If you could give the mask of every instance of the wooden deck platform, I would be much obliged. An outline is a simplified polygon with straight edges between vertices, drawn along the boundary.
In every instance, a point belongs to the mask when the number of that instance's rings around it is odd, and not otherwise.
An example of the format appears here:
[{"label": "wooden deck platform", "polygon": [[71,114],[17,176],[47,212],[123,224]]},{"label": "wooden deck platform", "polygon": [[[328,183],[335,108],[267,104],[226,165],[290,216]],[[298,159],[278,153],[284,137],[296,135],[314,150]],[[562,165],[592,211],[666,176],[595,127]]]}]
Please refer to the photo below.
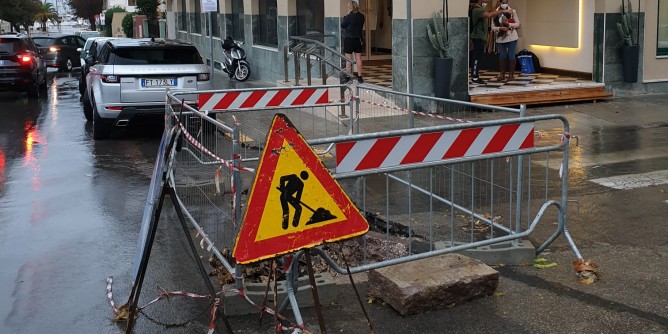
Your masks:
[{"label": "wooden deck platform", "polygon": [[594,101],[609,99],[614,96],[610,93],[606,92],[604,86],[596,87],[566,87],[545,89],[540,87],[531,90],[521,91],[500,90],[486,94],[480,94],[470,95],[471,102],[489,105],[504,106],[514,106],[522,104],[531,105],[548,104],[574,102],[589,101]]},{"label": "wooden deck platform", "polygon": [[469,94],[471,102],[489,105],[504,106],[516,106],[521,104],[532,105],[604,100],[612,98],[613,94],[606,91],[604,84],[578,78],[551,74],[519,74],[513,82],[494,82],[497,72],[483,72],[480,77],[488,82],[483,85],[470,84],[469,89]]}]

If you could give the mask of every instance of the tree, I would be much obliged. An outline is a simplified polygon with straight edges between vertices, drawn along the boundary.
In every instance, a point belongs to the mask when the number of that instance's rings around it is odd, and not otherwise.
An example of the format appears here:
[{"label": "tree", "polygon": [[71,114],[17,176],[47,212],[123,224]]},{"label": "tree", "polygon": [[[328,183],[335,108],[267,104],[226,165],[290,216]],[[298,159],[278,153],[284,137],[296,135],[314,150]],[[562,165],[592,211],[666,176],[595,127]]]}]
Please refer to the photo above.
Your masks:
[{"label": "tree", "polygon": [[35,16],[35,20],[40,22],[42,27],[42,31],[47,31],[47,22],[50,21],[56,24],[59,20],[59,15],[58,13],[51,3],[43,3],[39,5],[39,10]]},{"label": "tree", "polygon": [[151,37],[159,37],[158,14],[158,8],[161,3],[157,0],[136,0],[136,7],[138,14],[145,15],[148,23],[148,35]]},{"label": "tree", "polygon": [[127,13],[124,17],[122,21],[122,27],[123,31],[128,38],[133,38],[134,36],[133,23],[133,14],[131,13]]},{"label": "tree", "polygon": [[119,6],[115,6],[105,11],[105,22],[103,23],[105,28],[105,34],[110,37],[113,35],[112,30],[112,26],[111,28],[114,13],[119,12],[125,12],[125,8]]},{"label": "tree", "polygon": [[22,26],[25,30],[29,30],[28,26],[32,26],[35,20],[35,17],[39,10],[41,3],[39,0],[0,0],[0,18],[10,23],[11,27],[19,32]]},{"label": "tree", "polygon": [[136,0],[136,7],[138,14],[145,15],[149,23],[156,23],[158,16],[158,8],[161,3],[157,0]]},{"label": "tree", "polygon": [[103,8],[103,0],[68,0],[68,4],[72,9],[75,15],[81,18],[88,19],[91,26],[91,30],[96,30],[95,20],[95,16],[101,13]]}]

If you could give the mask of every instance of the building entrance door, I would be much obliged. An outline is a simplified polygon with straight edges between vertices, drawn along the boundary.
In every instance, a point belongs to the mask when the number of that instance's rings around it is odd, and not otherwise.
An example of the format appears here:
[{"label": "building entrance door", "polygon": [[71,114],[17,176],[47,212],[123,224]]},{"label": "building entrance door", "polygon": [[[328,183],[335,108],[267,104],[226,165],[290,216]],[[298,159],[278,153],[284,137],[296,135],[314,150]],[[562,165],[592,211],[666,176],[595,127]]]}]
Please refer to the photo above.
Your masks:
[{"label": "building entrance door", "polygon": [[365,49],[363,55],[363,60],[370,60],[391,59],[392,51],[392,0],[359,0],[360,10],[365,16],[364,35],[365,33]]}]

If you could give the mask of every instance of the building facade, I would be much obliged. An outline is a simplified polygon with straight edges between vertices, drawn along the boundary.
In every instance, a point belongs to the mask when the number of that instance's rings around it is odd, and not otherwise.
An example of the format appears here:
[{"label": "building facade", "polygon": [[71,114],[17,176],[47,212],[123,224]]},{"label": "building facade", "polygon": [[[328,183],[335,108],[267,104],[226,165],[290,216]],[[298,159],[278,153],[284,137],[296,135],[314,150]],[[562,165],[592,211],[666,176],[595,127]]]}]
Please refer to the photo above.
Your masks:
[{"label": "building facade", "polygon": [[[521,22],[518,50],[527,49],[537,54],[544,69],[577,74],[605,84],[612,91],[618,89],[653,92],[668,92],[668,0],[646,0],[632,1],[632,9],[639,20],[634,22],[639,48],[638,74],[636,83],[626,82],[623,77],[622,40],[616,24],[621,21],[621,0],[511,0],[510,5],[516,9]],[[266,81],[278,81],[284,78],[284,61],[283,48],[289,41],[289,37],[317,34],[324,35],[324,43],[341,50],[340,20],[347,12],[347,0],[218,0],[218,10],[211,14],[202,12],[202,0],[166,0],[167,37],[191,41],[209,58],[212,37],[214,63],[222,58],[221,41],[226,35],[245,42],[248,59],[251,65],[254,79]],[[447,23],[450,40],[449,54],[454,60],[451,88],[451,98],[466,99],[468,95],[468,2],[463,0],[358,0],[366,19],[365,29],[366,41],[365,60],[391,60],[393,89],[402,91],[410,90],[417,94],[432,95],[434,85],[433,60],[437,53],[430,44],[426,32],[433,13],[440,15]],[[411,80],[407,80],[407,73],[412,73]]]}]

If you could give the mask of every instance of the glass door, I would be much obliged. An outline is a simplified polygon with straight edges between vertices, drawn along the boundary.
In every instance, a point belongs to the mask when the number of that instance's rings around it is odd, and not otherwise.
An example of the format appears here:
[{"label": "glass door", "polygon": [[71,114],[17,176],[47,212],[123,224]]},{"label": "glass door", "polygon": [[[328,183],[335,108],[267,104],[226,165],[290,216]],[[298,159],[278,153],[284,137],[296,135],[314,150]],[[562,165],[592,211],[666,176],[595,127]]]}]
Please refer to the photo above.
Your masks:
[{"label": "glass door", "polygon": [[360,12],[365,15],[364,35],[365,45],[365,49],[363,55],[363,59],[368,60],[391,59],[392,35],[392,0],[362,0],[359,2],[360,8]]}]

